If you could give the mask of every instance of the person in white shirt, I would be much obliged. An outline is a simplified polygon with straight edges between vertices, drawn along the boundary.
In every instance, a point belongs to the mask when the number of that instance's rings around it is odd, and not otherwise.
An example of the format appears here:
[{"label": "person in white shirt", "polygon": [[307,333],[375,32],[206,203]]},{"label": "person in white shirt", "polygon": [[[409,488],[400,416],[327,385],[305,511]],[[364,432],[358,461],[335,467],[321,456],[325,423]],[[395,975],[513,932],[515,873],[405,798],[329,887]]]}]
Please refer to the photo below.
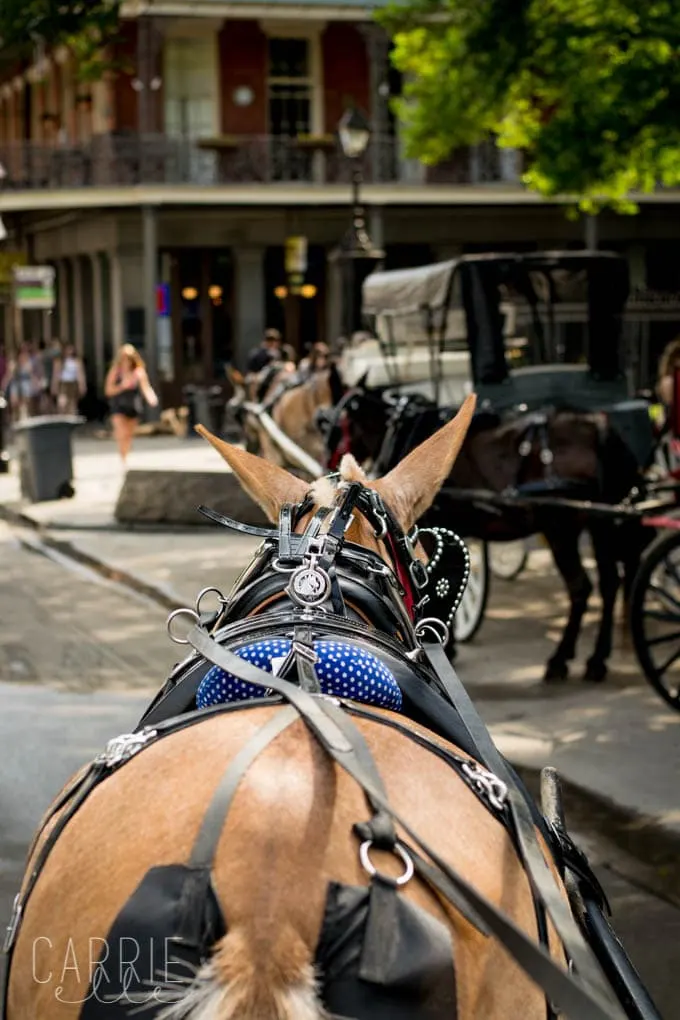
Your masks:
[{"label": "person in white shirt", "polygon": [[66,344],[62,356],[54,360],[52,378],[52,392],[57,402],[58,413],[76,415],[78,408],[78,402],[86,394],[86,382],[83,364],[73,344]]}]

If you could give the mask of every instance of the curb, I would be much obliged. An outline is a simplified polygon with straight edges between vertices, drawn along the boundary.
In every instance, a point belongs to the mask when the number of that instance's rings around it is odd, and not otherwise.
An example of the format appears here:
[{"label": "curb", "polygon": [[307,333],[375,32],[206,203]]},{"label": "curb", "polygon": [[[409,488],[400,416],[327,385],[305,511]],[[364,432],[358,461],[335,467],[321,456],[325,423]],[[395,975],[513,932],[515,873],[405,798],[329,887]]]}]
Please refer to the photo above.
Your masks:
[{"label": "curb", "polygon": [[[576,834],[580,831],[593,832],[606,844],[605,856],[611,869],[660,897],[680,906],[680,833],[661,824],[657,818],[618,804],[571,780],[560,773],[568,829]],[[184,604],[180,599],[131,573],[115,568],[103,561],[80,550],[74,544],[49,536],[50,526],[40,524],[28,515],[0,504],[0,518],[16,526],[28,528],[39,533],[40,541],[47,547],[91,569],[107,579],[138,592],[167,610],[173,610]],[[540,803],[540,769],[514,763],[508,758],[536,800]],[[148,528],[122,528],[117,530],[152,530]],[[162,532],[170,529],[152,528]]]},{"label": "curb", "polygon": [[27,528],[38,533],[43,545],[78,563],[89,568],[107,579],[129,588],[150,599],[169,611],[182,607],[183,602],[180,598],[162,590],[119,568],[113,567],[102,560],[78,549],[73,543],[56,539],[50,536],[48,527],[40,524],[27,515],[0,505],[0,518],[13,525]]},{"label": "curb", "polygon": [[147,522],[121,523],[113,519],[108,523],[96,523],[88,524],[64,521],[39,521],[23,511],[0,503],[0,518],[10,524],[31,529],[42,534],[53,532],[116,533],[141,533],[156,534],[161,533],[187,535],[200,534],[212,526],[210,522],[204,523],[197,511],[197,525],[166,524]]}]

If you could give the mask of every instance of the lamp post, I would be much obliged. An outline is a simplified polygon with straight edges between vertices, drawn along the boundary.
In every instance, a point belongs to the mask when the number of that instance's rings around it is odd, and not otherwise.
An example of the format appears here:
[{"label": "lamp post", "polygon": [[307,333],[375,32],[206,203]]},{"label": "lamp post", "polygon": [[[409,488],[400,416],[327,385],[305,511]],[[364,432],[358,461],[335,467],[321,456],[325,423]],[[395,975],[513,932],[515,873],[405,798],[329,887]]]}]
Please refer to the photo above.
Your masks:
[{"label": "lamp post", "polygon": [[360,110],[353,108],[346,111],[338,123],[338,134],[343,154],[351,162],[352,174],[352,224],[342,239],[337,255],[340,259],[343,271],[343,307],[342,311],[343,333],[348,339],[361,325],[361,287],[364,280],[384,256],[384,252],[375,248],[367,232],[364,207],[361,203],[360,190],[363,182],[362,161],[371,137],[370,127],[367,118]]}]

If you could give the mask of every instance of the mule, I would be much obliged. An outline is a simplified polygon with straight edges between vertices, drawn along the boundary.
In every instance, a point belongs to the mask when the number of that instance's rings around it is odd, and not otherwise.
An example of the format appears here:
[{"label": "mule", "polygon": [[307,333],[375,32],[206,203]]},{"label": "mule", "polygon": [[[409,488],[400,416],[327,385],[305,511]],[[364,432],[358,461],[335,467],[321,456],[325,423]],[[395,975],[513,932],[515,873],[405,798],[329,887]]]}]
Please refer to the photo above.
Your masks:
[{"label": "mule", "polygon": [[[30,854],[9,969],[6,1020],[98,1020],[135,1016],[172,1020],[327,1020],[333,1013],[360,1020],[542,1020],[553,1015],[544,993],[527,977],[526,947],[542,941],[541,972],[551,974],[553,994],[578,987],[563,968],[565,951],[535,900],[535,890],[549,884],[563,927],[567,899],[544,825],[538,835],[531,818],[516,832],[514,795],[506,802],[502,784],[471,756],[404,712],[376,707],[367,695],[344,700],[319,698],[313,636],[340,629],[399,675],[399,690],[437,706],[433,719],[452,714],[413,630],[413,567],[425,554],[405,539],[450,472],[474,412],[469,398],[456,417],[379,481],[369,481],[352,458],[343,459],[339,477],[312,485],[201,430],[279,531],[266,540],[226,606],[220,645],[197,623],[188,636],[202,652],[181,665],[162,695],[170,698],[196,674],[202,678],[187,715],[169,719],[146,713],[147,727],[117,741],[57,799]],[[299,687],[288,681],[285,661],[266,673],[226,650],[236,634],[287,634],[292,626]],[[195,711],[203,685],[218,693],[227,677],[213,672],[225,656],[246,685],[255,675],[259,696]],[[569,1013],[593,1020],[621,1017],[609,999],[602,1000],[587,947],[576,939],[570,955],[581,978],[606,1005]],[[327,554],[332,598],[321,611],[310,573],[318,578]],[[531,842],[540,865],[530,881],[517,854],[522,840]],[[486,933],[485,921],[501,918],[511,952]],[[286,572],[284,564],[303,549],[303,574]],[[167,978],[167,967],[188,959],[183,976]],[[348,761],[375,778],[355,782]],[[429,863],[410,847],[406,831],[423,848]],[[280,689],[294,709],[269,696]],[[394,831],[385,799],[401,822]]]},{"label": "mule", "polygon": [[260,403],[263,409],[270,414],[275,424],[295,443],[317,461],[322,461],[324,454],[324,439],[317,425],[317,414],[333,407],[341,398],[345,390],[335,362],[331,362],[330,368],[315,372],[301,381],[285,368],[269,367],[253,379],[247,380],[234,369],[230,374],[237,391],[229,406],[242,424],[246,438],[246,447],[249,452],[257,452],[267,459],[282,466],[286,463],[285,454],[254,414],[247,412],[243,406],[245,402]]},{"label": "mule", "polygon": [[[602,415],[552,408],[544,412],[520,413],[505,422],[489,411],[476,416],[450,474],[427,518],[427,523],[453,527],[462,537],[489,541],[512,541],[543,534],[569,596],[570,609],[564,631],[545,667],[544,678],[547,682],[567,680],[593,587],[582,561],[579,539],[584,530],[591,536],[602,604],[598,632],[582,678],[595,683],[606,679],[612,647],[614,612],[620,584],[619,563],[623,569],[623,596],[627,606],[641,555],[652,534],[636,522],[622,523],[583,511],[521,502],[522,495],[618,504],[635,489],[644,491],[644,480],[632,452]],[[379,464],[384,471],[438,427],[451,413],[416,395],[398,402],[382,390],[368,390],[362,382],[345,394],[338,410],[326,419],[327,461],[331,467],[343,451],[351,450],[361,464]],[[520,498],[501,507],[484,498],[483,490],[493,494],[514,493]]]}]

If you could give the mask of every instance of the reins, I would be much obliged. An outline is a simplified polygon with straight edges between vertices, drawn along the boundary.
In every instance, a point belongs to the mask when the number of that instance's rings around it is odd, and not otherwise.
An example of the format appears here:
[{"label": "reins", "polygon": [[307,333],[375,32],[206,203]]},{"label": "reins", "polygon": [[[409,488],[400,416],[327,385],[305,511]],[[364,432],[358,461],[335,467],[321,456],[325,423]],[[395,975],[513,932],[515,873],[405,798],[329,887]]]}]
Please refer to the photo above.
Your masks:
[{"label": "reins", "polygon": [[[481,929],[495,934],[519,964],[559,1008],[582,1020],[620,1017],[596,959],[578,927],[541,849],[527,799],[496,747],[443,650],[442,643],[422,643],[416,625],[411,632],[413,658],[424,657],[441,682],[487,768],[507,786],[513,835],[534,895],[549,914],[579,981],[555,964],[548,951],[531,940],[435,853],[391,806],[357,759],[356,750],[361,735],[335,699],[315,697],[312,641],[294,641],[290,659],[276,677],[247,663],[212,639],[198,624],[188,634],[187,642],[205,659],[242,680],[269,688],[293,705],[329,755],[359,783],[372,806],[401,824],[419,848],[434,863],[424,869],[416,863],[416,870]],[[415,592],[427,585],[428,577],[424,565],[415,557],[414,536],[406,536],[379,494],[359,483],[350,483],[340,490],[335,507],[319,509],[300,536],[291,530],[311,506],[283,507],[278,530],[270,529],[269,539],[278,545],[279,561],[297,557],[301,565],[294,570],[287,591],[295,605],[294,613],[301,622],[308,611],[329,604],[328,612],[344,614],[344,601],[337,582],[336,563],[345,542],[345,534],[355,510],[364,516],[388,549],[399,585],[396,597],[405,603],[410,621],[416,614]],[[282,677],[294,660],[298,664],[299,688]],[[231,527],[231,519],[221,518],[220,523]],[[379,558],[366,549],[366,556]]]},{"label": "reins", "polygon": [[[428,571],[415,554],[415,535],[405,535],[392,513],[376,492],[357,482],[341,485],[334,506],[315,509],[309,497],[301,504],[282,507],[278,528],[253,528],[202,508],[203,513],[217,523],[264,539],[253,565],[243,574],[219,614],[222,622],[237,621],[246,597],[256,601],[265,584],[276,582],[291,608],[284,614],[294,634],[290,653],[275,674],[263,671],[213,639],[192,609],[177,610],[170,620],[188,614],[193,622],[187,637],[174,639],[193,648],[203,659],[239,679],[281,696],[329,755],[361,787],[373,812],[371,821],[354,826],[364,851],[372,844],[393,851],[482,933],[495,936],[520,966],[554,1004],[576,1020],[618,1020],[625,1015],[613,998],[594,954],[579,929],[540,846],[528,799],[496,748],[439,643],[423,643],[423,632],[430,631],[445,639],[448,626],[436,617],[426,617]],[[339,698],[321,695],[315,671],[314,625],[321,613],[330,619],[347,617],[347,585],[354,571],[364,569],[375,582],[371,587],[375,621],[391,620],[392,630],[403,633],[406,658],[421,669],[430,667],[460,717],[488,771],[485,778],[506,788],[512,833],[536,900],[543,904],[552,921],[575,973],[569,973],[553,960],[548,949],[534,941],[436,852],[390,803],[367,742]],[[202,824],[195,852],[209,871],[212,849],[236,789],[249,765],[294,718],[286,709],[256,733],[229,766]],[[73,798],[64,811],[67,822],[112,763],[126,761],[158,733],[136,734],[137,743],[121,750],[121,757],[94,762],[91,772],[72,788]],[[372,525],[376,539],[384,542],[392,562],[389,567],[377,553],[345,542],[348,529],[357,511]],[[11,950],[24,906],[49,852],[63,826],[58,822],[39,852],[23,897],[19,897],[7,948]],[[405,844],[396,837],[395,823],[399,824],[412,842]],[[295,530],[305,515],[311,515],[302,534]],[[298,684],[285,678],[296,669]]]}]

